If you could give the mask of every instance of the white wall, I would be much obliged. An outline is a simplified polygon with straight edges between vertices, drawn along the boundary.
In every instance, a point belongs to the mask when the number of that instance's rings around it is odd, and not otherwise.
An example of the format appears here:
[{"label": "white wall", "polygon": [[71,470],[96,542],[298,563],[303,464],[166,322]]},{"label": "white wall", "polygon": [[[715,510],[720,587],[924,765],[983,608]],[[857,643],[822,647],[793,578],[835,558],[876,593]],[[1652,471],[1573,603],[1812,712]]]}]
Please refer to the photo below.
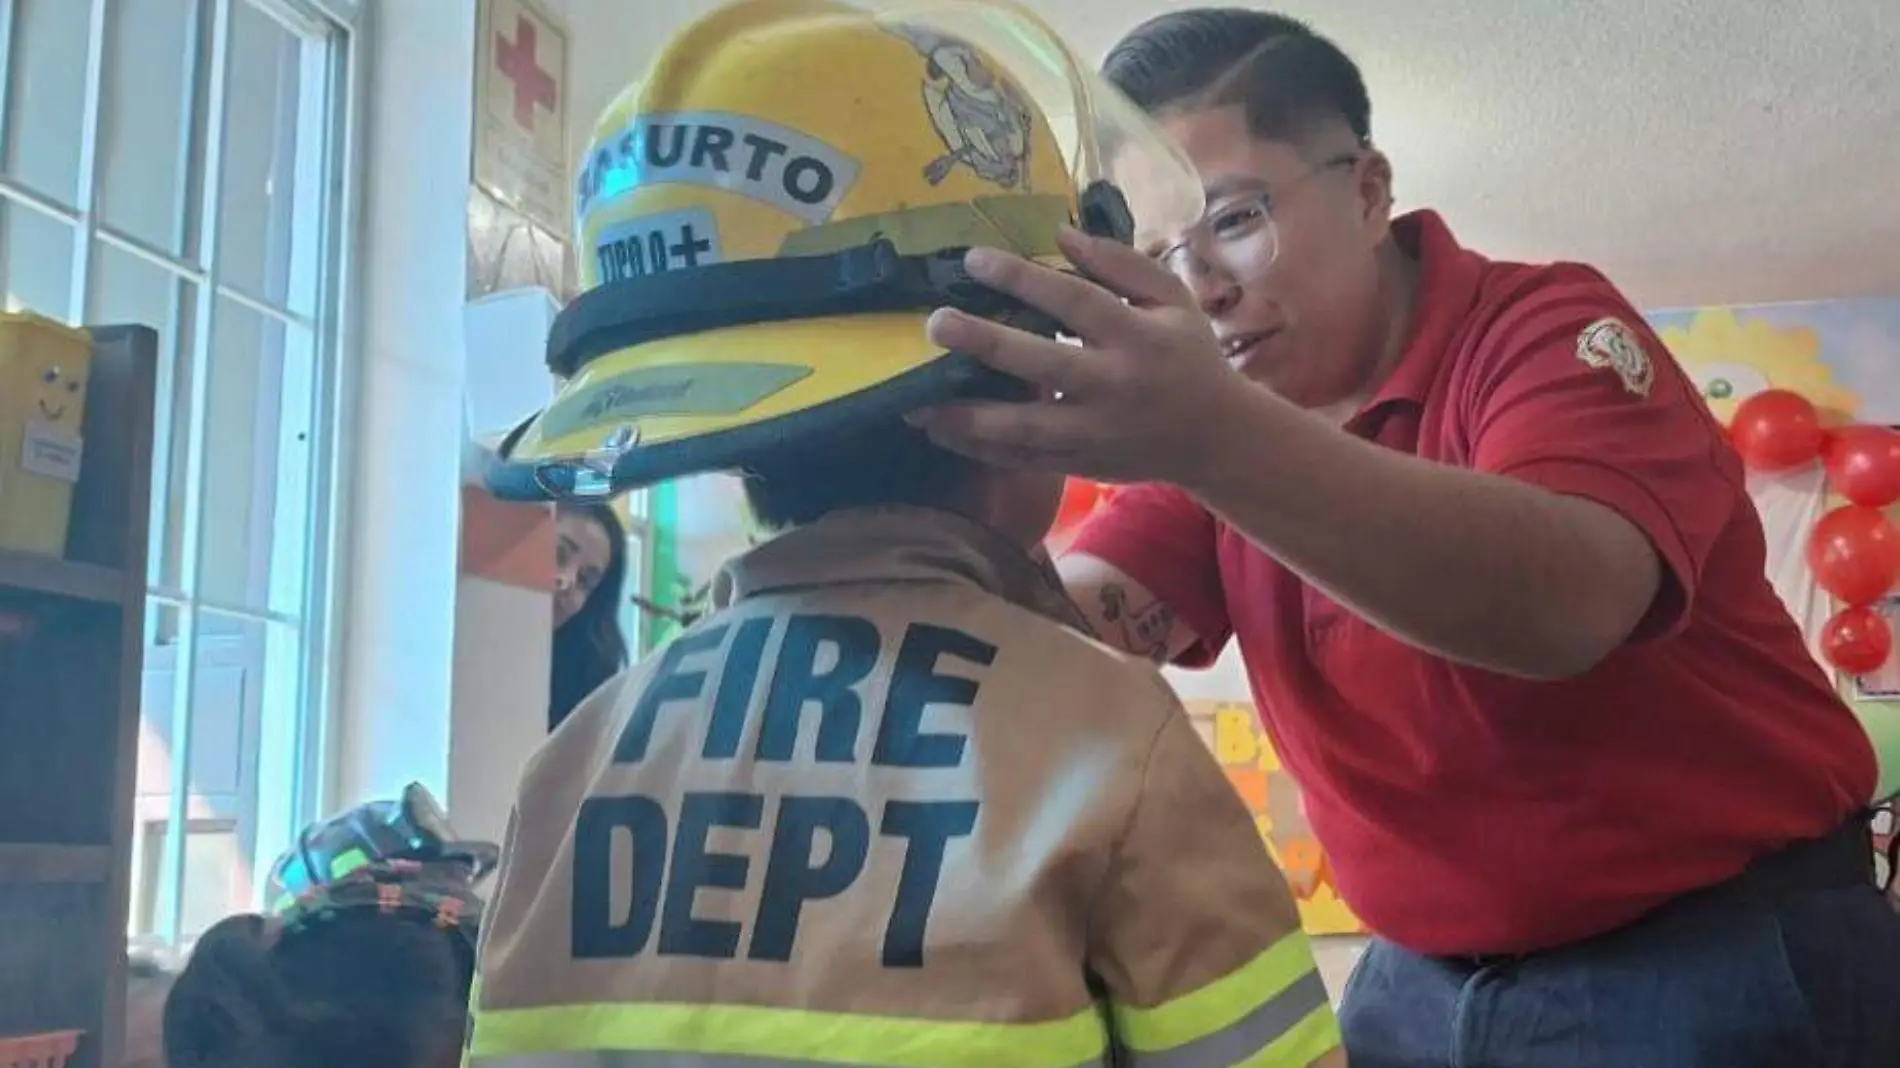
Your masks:
[{"label": "white wall", "polygon": [[570,144],[577,157],[584,147],[596,117],[621,89],[639,77],[654,54],[674,33],[719,5],[713,0],[672,0],[666,3],[644,3],[625,0],[564,0],[570,28]]},{"label": "white wall", "polygon": [[[526,761],[545,736],[553,631],[553,600],[549,590],[500,581],[493,571],[466,559],[459,561],[454,626],[447,802],[457,831],[470,838],[501,842],[515,801],[517,784]],[[533,355],[540,351],[557,310],[551,297],[540,289],[495,293],[469,304],[464,318],[469,382],[468,435],[473,440],[492,440],[553,398],[553,379]],[[540,522],[545,542],[528,537],[521,549],[537,554],[551,580],[554,567],[552,510],[513,513],[513,522]],[[473,526],[501,522],[476,488],[461,495],[471,505],[462,517],[476,536],[519,528]],[[464,476],[474,483],[479,469],[471,465]]]},{"label": "white wall", "polygon": [[475,5],[397,0],[367,5],[362,229],[358,237],[359,324],[352,383],[351,468],[342,518],[347,525],[339,610],[340,687],[332,802],[345,805],[372,796],[391,796],[412,779],[446,797],[462,424],[465,205],[471,137]]},{"label": "white wall", "polygon": [[[388,0],[367,4],[362,227],[359,236],[359,325],[354,366],[351,471],[343,517],[347,528],[338,638],[341,679],[328,803],[333,807],[394,793],[411,780],[423,782],[455,812],[454,784],[467,795],[483,774],[491,746],[476,745],[467,764],[451,774],[455,722],[452,678],[456,638],[460,476],[466,373],[466,197],[472,140],[476,5],[433,0]],[[520,713],[540,729],[546,717],[545,697]],[[488,824],[495,798],[481,790],[477,823]],[[539,0],[557,18],[566,16],[565,0]],[[462,723],[460,736],[482,735],[481,724]]]}]

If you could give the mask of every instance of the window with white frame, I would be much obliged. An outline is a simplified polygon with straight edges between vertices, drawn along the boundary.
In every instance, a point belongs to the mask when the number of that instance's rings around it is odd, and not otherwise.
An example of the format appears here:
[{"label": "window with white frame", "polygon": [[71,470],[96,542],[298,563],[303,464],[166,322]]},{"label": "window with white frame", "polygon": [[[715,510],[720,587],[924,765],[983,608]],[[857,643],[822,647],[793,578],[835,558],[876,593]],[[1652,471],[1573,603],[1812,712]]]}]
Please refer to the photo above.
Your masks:
[{"label": "window with white frame", "polygon": [[188,940],[224,914],[254,907],[268,868],[315,799],[311,773],[320,716],[312,667],[320,653],[338,336],[351,28],[317,0],[0,0],[0,276],[7,304],[78,324],[144,323],[160,334],[145,668],[134,839],[132,935]]}]

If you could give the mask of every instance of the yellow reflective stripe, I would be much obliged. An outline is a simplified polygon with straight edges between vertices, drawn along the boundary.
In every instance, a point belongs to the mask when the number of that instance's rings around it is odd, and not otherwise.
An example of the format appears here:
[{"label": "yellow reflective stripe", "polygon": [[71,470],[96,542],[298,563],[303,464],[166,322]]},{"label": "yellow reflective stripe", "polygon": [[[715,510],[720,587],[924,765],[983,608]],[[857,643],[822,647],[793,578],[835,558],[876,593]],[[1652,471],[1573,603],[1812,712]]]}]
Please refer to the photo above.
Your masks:
[{"label": "yellow reflective stripe", "polygon": [[1301,1021],[1271,1044],[1238,1064],[1237,1068],[1304,1068],[1316,1062],[1319,1058],[1343,1045],[1343,1040],[1334,1010],[1328,1004],[1315,1009]]},{"label": "yellow reflective stripe", "polygon": [[[669,1052],[576,1052],[545,1054],[529,1054],[480,1058],[470,1068],[860,1068],[833,1062],[818,1062],[754,1056]],[[1112,1068],[1098,1059],[1072,1068]]]},{"label": "yellow reflective stripe", "polygon": [[1004,1064],[1019,1068],[1068,1068],[1098,1059],[1107,1044],[1102,1018],[1093,1006],[1065,1020],[1023,1024],[957,1022],[744,1006],[646,1003],[603,1003],[527,1009],[477,1011],[469,1049],[476,1060],[522,1054],[604,1051],[644,1051],[734,1055],[846,1065],[873,1065],[894,1068],[989,1068]]},{"label": "yellow reflective stripe", "polygon": [[[1131,1053],[1132,1063],[1140,1068],[1224,1068],[1249,1061],[1265,1050],[1273,1050],[1284,1037],[1302,1026],[1316,1013],[1331,1014],[1328,994],[1321,976],[1315,971],[1308,973],[1232,1025],[1189,1042],[1162,1050]],[[1283,1060],[1269,1062],[1277,1066],[1292,1063]]]},{"label": "yellow reflective stripe", "polygon": [[1116,1005],[1120,1037],[1135,1052],[1160,1051],[1187,1044],[1232,1026],[1317,969],[1307,936],[1296,929],[1243,966],[1197,990],[1148,1009]]}]

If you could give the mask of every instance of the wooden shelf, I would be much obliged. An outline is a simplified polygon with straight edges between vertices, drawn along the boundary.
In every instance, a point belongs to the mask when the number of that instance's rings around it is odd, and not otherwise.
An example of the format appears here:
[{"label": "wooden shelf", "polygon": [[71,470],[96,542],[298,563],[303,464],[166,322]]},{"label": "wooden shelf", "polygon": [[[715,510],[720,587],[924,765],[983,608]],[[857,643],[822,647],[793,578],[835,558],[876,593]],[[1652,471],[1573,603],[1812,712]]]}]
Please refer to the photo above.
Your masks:
[{"label": "wooden shelf", "polygon": [[83,426],[84,461],[73,492],[64,552],[59,558],[0,549],[0,638],[0,942],[0,1036],[78,1030],[87,1036],[65,1068],[117,1068],[123,1057],[124,1000],[133,822],[139,731],[154,399],[159,347],[156,332],[144,327],[92,328],[93,345]]},{"label": "wooden shelf", "polygon": [[112,868],[112,851],[106,846],[83,846],[0,843],[0,884],[85,884],[105,881]]},{"label": "wooden shelf", "polygon": [[0,549],[0,589],[22,590],[87,601],[123,605],[129,585],[122,571],[95,565],[70,561],[50,556]]}]

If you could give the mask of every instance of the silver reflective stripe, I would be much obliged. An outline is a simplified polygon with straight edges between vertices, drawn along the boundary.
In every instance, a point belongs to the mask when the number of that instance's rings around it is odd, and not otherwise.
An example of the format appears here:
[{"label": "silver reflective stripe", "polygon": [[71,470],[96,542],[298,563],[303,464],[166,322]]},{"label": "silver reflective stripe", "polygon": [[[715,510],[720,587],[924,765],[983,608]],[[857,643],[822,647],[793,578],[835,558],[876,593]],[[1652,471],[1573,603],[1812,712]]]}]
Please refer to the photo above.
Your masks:
[{"label": "silver reflective stripe", "polygon": [[[707,1054],[680,1052],[592,1051],[537,1054],[470,1057],[467,1063],[470,1068],[855,1068],[842,1063],[726,1054]],[[1073,1068],[1106,1068],[1101,1060],[1095,1059]]]},{"label": "silver reflective stripe", "polygon": [[1297,981],[1229,1027],[1200,1039],[1167,1050],[1131,1054],[1130,1063],[1138,1068],[1223,1068],[1240,1063],[1265,1049],[1317,1009],[1329,1004],[1327,991],[1318,971],[1309,971]]}]

